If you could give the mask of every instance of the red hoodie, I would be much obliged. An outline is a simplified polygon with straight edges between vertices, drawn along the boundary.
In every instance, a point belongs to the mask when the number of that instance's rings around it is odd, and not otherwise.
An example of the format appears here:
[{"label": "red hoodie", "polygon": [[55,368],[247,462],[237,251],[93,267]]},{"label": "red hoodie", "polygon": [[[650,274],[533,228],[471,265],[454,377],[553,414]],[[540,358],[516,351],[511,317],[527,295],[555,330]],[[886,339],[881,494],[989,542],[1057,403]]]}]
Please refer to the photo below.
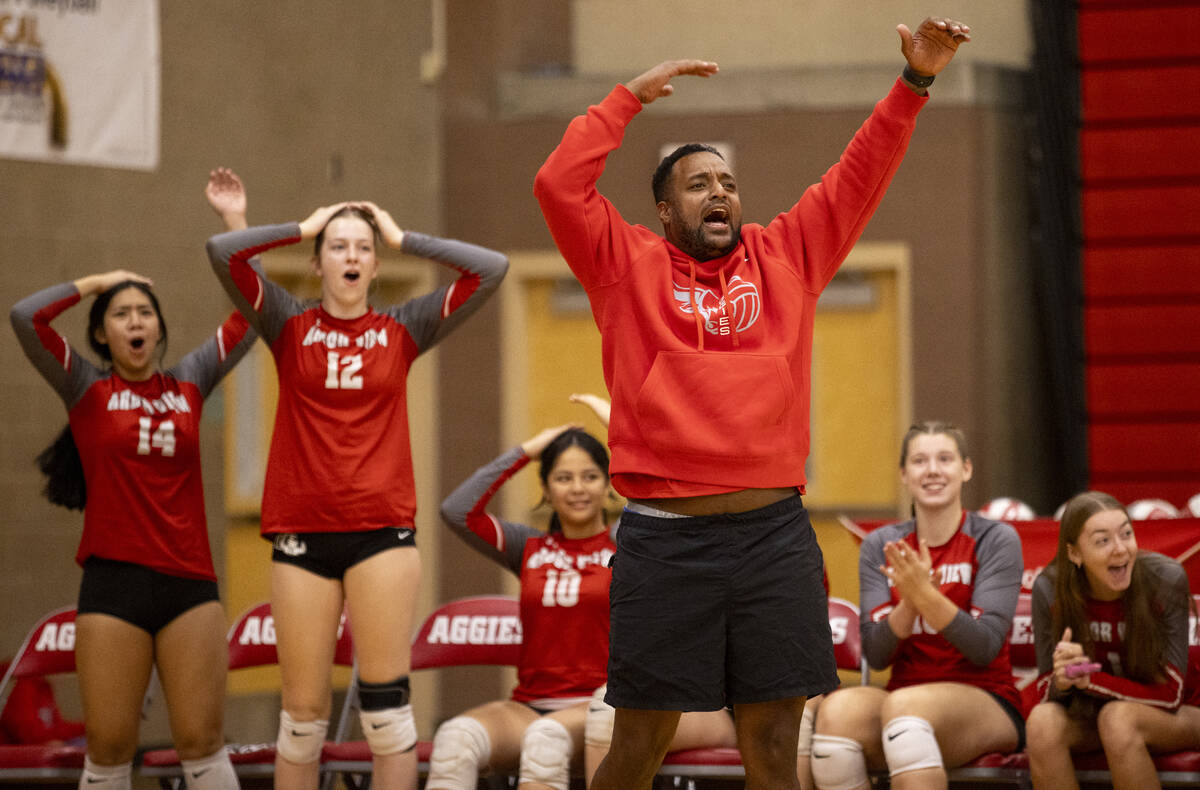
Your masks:
[{"label": "red hoodie", "polygon": [[810,362],[815,302],[863,230],[901,161],[925,98],[916,95],[898,80],[853,138],[839,161],[788,210],[766,226],[744,223],[738,247],[724,257],[700,263],[646,227],[629,225],[595,187],[608,155],[621,144],[625,127],[643,106],[623,85],[571,122],[561,142],[537,174],[534,191],[559,250],[585,288],[601,335],[604,376],[613,401],[609,437],[613,485],[629,498],[685,497],[753,488],[804,486],[809,440]]}]

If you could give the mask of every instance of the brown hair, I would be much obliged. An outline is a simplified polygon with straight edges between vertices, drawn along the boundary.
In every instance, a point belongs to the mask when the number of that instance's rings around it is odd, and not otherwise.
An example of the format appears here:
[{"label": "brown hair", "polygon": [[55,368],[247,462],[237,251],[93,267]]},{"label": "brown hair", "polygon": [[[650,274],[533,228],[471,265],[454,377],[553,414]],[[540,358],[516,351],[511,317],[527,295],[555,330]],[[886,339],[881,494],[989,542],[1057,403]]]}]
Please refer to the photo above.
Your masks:
[{"label": "brown hair", "polygon": [[953,438],[960,455],[965,462],[969,457],[966,439],[963,431],[951,423],[940,421],[924,421],[910,426],[903,438],[901,448],[899,463],[901,470],[905,466],[911,440],[919,435],[925,434],[934,435],[943,434]]},{"label": "brown hair", "polygon": [[[1082,644],[1085,653],[1095,659],[1094,646],[1086,610],[1086,602],[1090,589],[1085,570],[1070,560],[1068,546],[1076,546],[1086,523],[1093,515],[1117,509],[1129,517],[1126,509],[1116,498],[1106,493],[1090,491],[1077,495],[1066,503],[1060,526],[1057,552],[1051,562],[1055,570],[1055,599],[1052,609],[1052,633],[1057,636],[1067,627],[1071,627],[1073,640]],[[1162,655],[1166,645],[1164,632],[1159,626],[1164,607],[1157,598],[1140,552],[1133,562],[1130,585],[1123,595],[1125,628],[1121,641],[1124,654],[1121,659],[1128,677],[1143,683],[1161,682],[1163,675]]]}]

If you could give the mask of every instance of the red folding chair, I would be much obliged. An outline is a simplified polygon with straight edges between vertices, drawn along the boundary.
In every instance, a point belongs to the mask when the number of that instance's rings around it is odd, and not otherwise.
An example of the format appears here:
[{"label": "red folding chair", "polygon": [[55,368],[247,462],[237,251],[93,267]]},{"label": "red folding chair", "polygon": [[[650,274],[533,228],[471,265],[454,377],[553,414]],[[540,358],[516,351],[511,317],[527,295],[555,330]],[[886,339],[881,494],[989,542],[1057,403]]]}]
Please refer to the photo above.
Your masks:
[{"label": "red folding chair", "polygon": [[[482,665],[517,666],[520,655],[522,633],[518,599],[510,596],[486,595],[455,599],[439,606],[423,621],[412,642],[411,667],[413,671],[449,667]],[[342,776],[348,787],[361,787],[369,777],[371,770],[371,753],[365,741],[355,740],[338,743],[327,743],[323,751],[323,767]],[[419,774],[426,777],[432,748],[432,741],[418,741],[417,748]]]},{"label": "red folding chair", "polygon": [[[229,656],[229,669],[232,671],[278,664],[274,621],[268,602],[262,602],[245,611],[228,632]],[[273,776],[276,751],[274,742],[251,744],[231,744],[227,745],[234,768],[239,777],[248,779]],[[150,750],[143,754],[140,771],[144,775],[158,778],[163,788],[179,788],[183,786],[182,767],[175,749]],[[335,665],[353,667],[353,646],[344,611],[340,621],[334,659]],[[353,692],[352,687],[348,692],[335,731],[334,739],[344,738],[349,725],[347,720]]]},{"label": "red folding chair", "polygon": [[[696,779],[734,780],[745,776],[739,750],[734,747],[718,747],[680,750],[667,753],[658,776],[671,777],[676,784],[694,787]],[[852,602],[836,597],[828,597],[828,614],[834,649],[835,661],[838,669],[860,673],[860,683],[865,685],[869,678],[869,670],[862,656],[859,608]]]},{"label": "red folding chair", "polygon": [[[17,679],[25,677],[50,676],[75,672],[75,607],[57,609],[43,617],[29,632],[0,683],[0,710],[2,710]],[[77,783],[83,769],[86,750],[83,746],[51,745],[0,745],[0,783],[11,784],[47,783],[52,782]]]}]

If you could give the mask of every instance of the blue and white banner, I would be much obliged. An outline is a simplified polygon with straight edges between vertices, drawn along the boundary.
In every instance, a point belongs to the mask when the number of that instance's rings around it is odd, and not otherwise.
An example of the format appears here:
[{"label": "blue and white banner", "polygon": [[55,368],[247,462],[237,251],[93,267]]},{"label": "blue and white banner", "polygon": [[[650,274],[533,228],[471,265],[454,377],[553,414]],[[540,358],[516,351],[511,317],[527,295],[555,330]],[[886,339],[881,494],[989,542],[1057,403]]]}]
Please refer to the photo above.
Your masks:
[{"label": "blue and white banner", "polygon": [[144,169],[156,168],[159,156],[160,68],[158,0],[0,0],[0,157],[61,163]]}]

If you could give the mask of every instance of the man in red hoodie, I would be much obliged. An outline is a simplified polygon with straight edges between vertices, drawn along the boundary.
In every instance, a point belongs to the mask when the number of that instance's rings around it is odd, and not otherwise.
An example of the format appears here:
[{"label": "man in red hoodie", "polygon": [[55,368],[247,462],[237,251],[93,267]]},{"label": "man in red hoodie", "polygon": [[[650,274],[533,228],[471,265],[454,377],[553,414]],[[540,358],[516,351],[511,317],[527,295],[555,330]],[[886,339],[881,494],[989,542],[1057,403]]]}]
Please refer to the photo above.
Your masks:
[{"label": "man in red hoodie", "polygon": [[610,593],[612,619],[607,701],[616,708],[611,750],[595,777],[592,790],[650,787],[682,711],[733,706],[748,788],[795,786],[796,745],[805,699],[837,686],[822,580],[823,560],[801,501],[809,439],[809,383],[813,318],[817,299],[861,233],[899,165],[933,77],[947,65],[970,29],[952,19],[930,18],[914,32],[899,25],[904,73],[855,135],[840,159],[791,209],[765,226],[743,222],[736,180],[718,151],[696,143],[681,147],[663,160],[651,182],[665,238],[647,228],[628,224],[595,187],[608,155],[621,144],[625,127],[645,105],[674,92],[669,80],[680,75],[713,76],[718,65],[697,59],[664,62],[623,85],[571,122],[561,142],[537,174],[534,191],[556,244],[587,293],[602,339],[603,368],[612,401],[610,433],[612,483],[630,502],[622,519]]}]

